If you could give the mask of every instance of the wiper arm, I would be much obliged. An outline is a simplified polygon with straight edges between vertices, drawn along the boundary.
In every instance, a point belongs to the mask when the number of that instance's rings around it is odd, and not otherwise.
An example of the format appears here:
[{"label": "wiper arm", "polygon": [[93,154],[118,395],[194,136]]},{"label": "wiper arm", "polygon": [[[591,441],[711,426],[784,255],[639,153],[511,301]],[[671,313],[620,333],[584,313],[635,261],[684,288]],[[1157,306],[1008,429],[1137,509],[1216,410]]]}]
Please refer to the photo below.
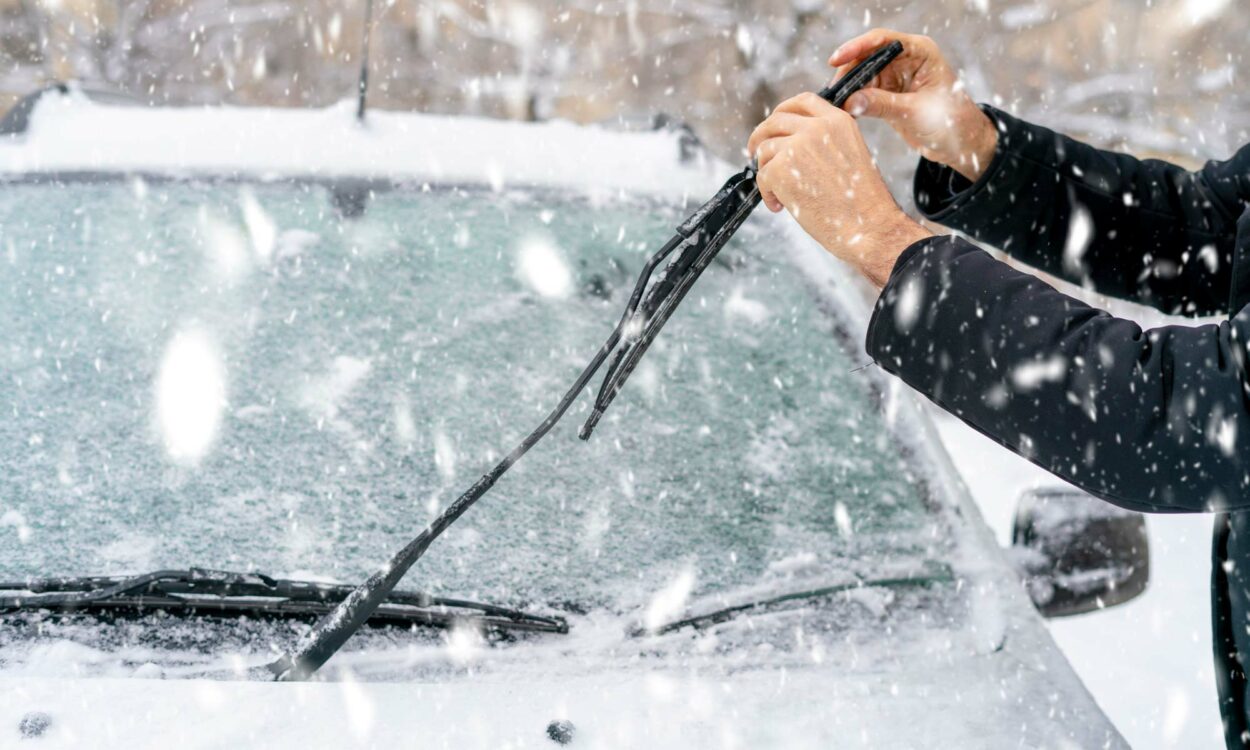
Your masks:
[{"label": "wiper arm", "polygon": [[955,581],[954,573],[946,566],[938,566],[924,571],[895,576],[857,580],[835,585],[796,591],[725,607],[667,623],[655,628],[635,627],[629,634],[634,636],[667,634],[686,627],[703,628],[729,621],[743,614],[771,611],[790,602],[818,599],[857,589],[877,587],[890,588],[907,588],[926,587],[940,583],[949,583]]},{"label": "wiper arm", "polygon": [[[730,178],[713,197],[678,226],[676,236],[657,253],[645,269],[626,311],[625,335],[602,382],[591,411],[579,432],[580,439],[588,439],[601,418],[662,328],[708,265],[760,202],[761,197],[755,182],[756,166],[754,162]],[[901,43],[893,42],[869,56],[842,78],[820,91],[818,95],[840,108],[851,95],[870,82],[902,51]],[[677,247],[682,251],[665,269],[662,275],[646,291],[646,298],[638,305],[642,288],[658,261],[668,256]]]},{"label": "wiper arm", "polygon": [[[556,425],[609,356],[613,358],[591,412],[579,435],[588,438],[599,419],[694,283],[761,200],[752,165],[731,177],[715,196],[679,225],[675,236],[646,262],[620,320],[574,383],[540,425],[447,507],[417,536],[392,556],[385,566],[366,579],[289,652],[268,666],[277,680],[306,680],[346,642],[440,535],[487,492],[519,460]],[[897,40],[869,55],[847,74],[818,94],[836,106],[841,106],[852,93],[875,78],[903,49]],[[651,281],[652,274],[666,258],[679,249],[677,257],[670,261],[658,279]]]},{"label": "wiper arm", "polygon": [[[261,574],[192,568],[185,570],[165,570],[127,577],[65,577],[32,579],[20,582],[0,582],[0,591],[15,593],[0,596],[0,613],[50,609],[58,612],[152,609],[181,613],[200,613],[224,616],[257,615],[274,617],[321,616],[331,611],[355,588],[351,586],[274,578]],[[542,616],[511,608],[417,592],[392,591],[368,620],[369,624],[417,624],[447,627],[460,623],[469,623],[488,629],[568,633],[567,623],[563,618]]]}]

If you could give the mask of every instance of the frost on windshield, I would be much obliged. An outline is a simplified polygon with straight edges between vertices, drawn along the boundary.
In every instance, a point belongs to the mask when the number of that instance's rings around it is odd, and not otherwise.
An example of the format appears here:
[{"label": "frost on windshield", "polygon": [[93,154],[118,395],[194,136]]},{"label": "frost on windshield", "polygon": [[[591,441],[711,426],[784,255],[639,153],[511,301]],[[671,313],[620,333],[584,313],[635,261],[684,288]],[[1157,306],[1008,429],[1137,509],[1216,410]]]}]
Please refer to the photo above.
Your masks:
[{"label": "frost on windshield", "polygon": [[[679,213],[649,204],[459,191],[381,192],[360,219],[342,220],[322,187],[77,184],[71,194],[50,186],[23,186],[0,209],[10,262],[0,265],[7,316],[4,369],[10,376],[10,413],[0,428],[10,452],[0,480],[0,577],[101,574],[199,566],[356,581],[371,572],[543,417],[613,326],[644,258],[670,235]],[[880,420],[869,387],[803,277],[750,223],[694,289],[590,442],[575,437],[584,402],[411,570],[402,587],[492,601],[674,615],[652,599],[674,580],[685,581],[685,597],[773,589],[796,580],[844,581],[948,555],[932,500]]]},{"label": "frost on windshield", "polygon": [[[320,189],[150,186],[141,198],[117,186],[79,186],[84,208],[65,207],[48,188],[24,187],[3,219],[17,263],[6,266],[13,308],[8,363],[15,380],[16,416],[3,427],[20,450],[5,499],[32,530],[24,543],[9,533],[2,548],[5,573],[21,575],[126,572],[138,567],[204,565],[358,578],[468,484],[540,417],[612,325],[644,254],[668,234],[674,216],[641,205],[603,206],[473,194],[397,192],[380,196],[360,221],[340,222]],[[918,487],[876,420],[866,389],[795,269],[766,259],[767,249],[750,230],[699,285],[594,440],[583,444],[561,428],[452,531],[411,577],[414,585],[508,599],[605,599],[621,580],[692,564],[712,587],[752,581],[776,562],[807,554],[845,568],[899,549],[923,557],[928,517]],[[249,238],[248,223],[268,226],[261,244]],[[223,253],[242,274],[220,274]],[[121,539],[127,558],[109,554]],[[276,244],[277,265],[262,266]]]}]

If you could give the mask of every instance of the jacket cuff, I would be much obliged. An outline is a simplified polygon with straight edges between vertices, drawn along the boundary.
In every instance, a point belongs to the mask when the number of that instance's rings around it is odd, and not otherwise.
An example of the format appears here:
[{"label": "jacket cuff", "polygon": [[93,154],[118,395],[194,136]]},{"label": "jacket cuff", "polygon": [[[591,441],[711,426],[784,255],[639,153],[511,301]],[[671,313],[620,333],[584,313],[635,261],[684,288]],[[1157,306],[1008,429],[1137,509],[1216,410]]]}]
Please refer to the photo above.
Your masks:
[{"label": "jacket cuff", "polygon": [[930,325],[932,321],[920,319],[932,317],[937,309],[930,298],[926,304],[929,291],[939,289],[948,284],[947,276],[953,260],[962,255],[973,252],[983,252],[966,240],[950,235],[937,235],[920,240],[907,247],[899,257],[874,307],[867,329],[865,348],[868,355],[888,372],[898,374],[904,354],[896,344],[908,340],[908,334],[917,327]]},{"label": "jacket cuff", "polygon": [[1045,156],[1034,151],[1046,145],[1036,143],[1036,127],[984,103],[981,107],[999,132],[994,154],[981,176],[973,183],[952,168],[921,157],[913,182],[914,203],[924,218],[962,231],[971,226],[974,217],[982,217],[1010,209],[1015,191],[1027,176],[1017,167],[1016,159],[1024,157],[1035,161]]}]

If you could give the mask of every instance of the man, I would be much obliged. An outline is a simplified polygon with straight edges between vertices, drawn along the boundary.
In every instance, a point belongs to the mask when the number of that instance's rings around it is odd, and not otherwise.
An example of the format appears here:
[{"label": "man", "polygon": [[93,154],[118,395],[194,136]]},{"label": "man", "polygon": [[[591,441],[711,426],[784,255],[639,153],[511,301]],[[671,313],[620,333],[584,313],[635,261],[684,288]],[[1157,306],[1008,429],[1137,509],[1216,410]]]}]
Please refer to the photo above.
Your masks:
[{"label": "man", "polygon": [[1250,447],[1250,384],[1246,347],[1250,334],[1250,149],[1191,173],[1169,163],[1102,151],[970,100],[932,40],[876,29],[843,45],[829,61],[843,71],[877,47],[898,38],[906,51],[872,84],[846,102],[851,113],[885,119],[922,156],[915,178],[915,200],[922,215],[994,246],[1027,264],[1117,297],[1148,304],[1169,313],[1232,316],[1216,325],[1146,329],[1083,304],[953,236],[934,236],[899,210],[883,183],[851,115],[810,94],[787,100],[753,132],[747,149],[759,159],[758,184],[770,210],[786,209],[822,245],[883,289],[867,331],[866,350],[877,363],[974,428],[1057,475],[1116,505],[1147,512],[1217,512],[1213,572],[1213,617],[1221,708],[1228,748],[1250,746],[1246,662],[1250,655],[1250,512]]}]

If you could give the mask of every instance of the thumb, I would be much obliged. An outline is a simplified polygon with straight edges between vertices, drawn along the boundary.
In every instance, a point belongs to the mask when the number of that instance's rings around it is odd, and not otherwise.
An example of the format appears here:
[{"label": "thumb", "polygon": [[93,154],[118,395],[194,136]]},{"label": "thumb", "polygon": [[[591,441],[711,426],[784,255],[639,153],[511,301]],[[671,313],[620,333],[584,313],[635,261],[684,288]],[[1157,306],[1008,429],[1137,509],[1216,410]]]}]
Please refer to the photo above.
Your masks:
[{"label": "thumb", "polygon": [[911,97],[905,94],[899,94],[876,88],[862,89],[851,96],[845,104],[844,109],[855,117],[866,117],[877,118],[889,121],[894,121],[910,113]]}]

